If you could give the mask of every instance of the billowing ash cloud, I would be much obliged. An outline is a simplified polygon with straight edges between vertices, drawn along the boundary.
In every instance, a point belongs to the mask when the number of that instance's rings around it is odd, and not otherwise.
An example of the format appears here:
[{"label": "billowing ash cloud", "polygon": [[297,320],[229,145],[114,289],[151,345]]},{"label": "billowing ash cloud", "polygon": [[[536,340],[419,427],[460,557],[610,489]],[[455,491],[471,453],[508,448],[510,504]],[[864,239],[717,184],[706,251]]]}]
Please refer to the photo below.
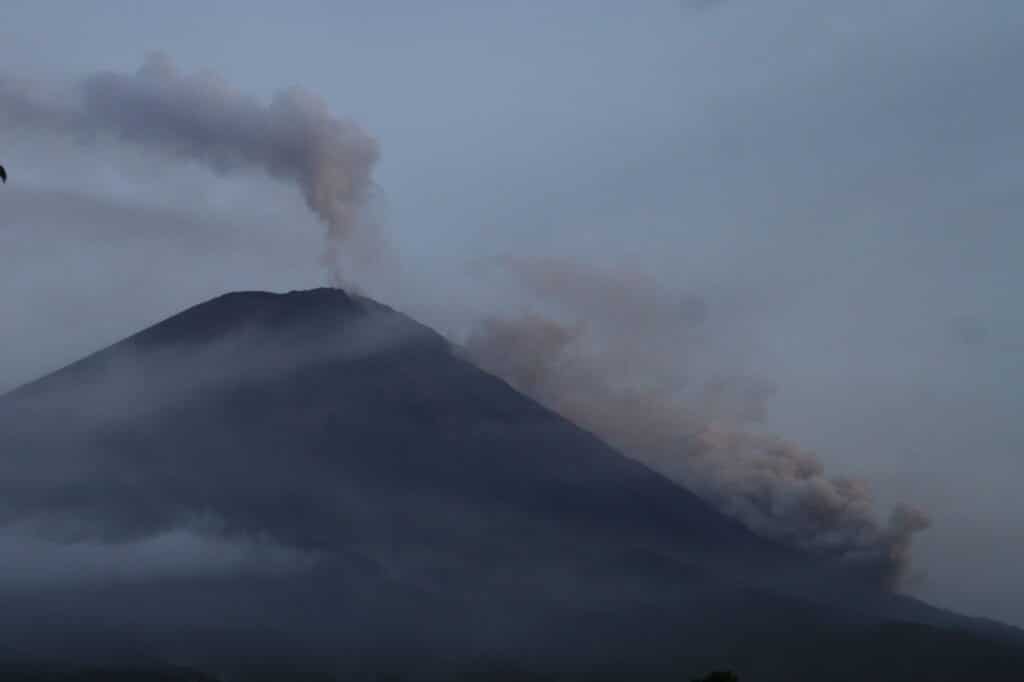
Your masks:
[{"label": "billowing ash cloud", "polygon": [[524,392],[608,441],[619,449],[680,482],[757,533],[801,549],[832,555],[862,567],[892,588],[907,574],[911,538],[930,524],[924,513],[898,505],[885,523],[878,518],[864,482],[827,476],[818,457],[790,442],[754,430],[775,387],[743,376],[701,375],[695,357],[715,336],[707,331],[708,307],[697,299],[672,297],[637,276],[614,276],[561,263],[543,261],[507,262],[507,268],[516,274],[546,312],[484,320],[468,337],[464,346],[472,359]]},{"label": "billowing ash cloud", "polygon": [[297,87],[281,91],[267,105],[236,91],[218,77],[209,74],[181,75],[165,55],[152,53],[135,73],[98,72],[62,88],[0,75],[0,124],[42,132],[67,134],[83,144],[106,135],[166,155],[203,164],[219,174],[260,169],[275,178],[297,183],[309,207],[327,227],[325,260],[333,283],[341,283],[337,260],[339,244],[355,232],[373,187],[372,174],[379,155],[377,142],[353,123],[333,117],[322,99]]}]

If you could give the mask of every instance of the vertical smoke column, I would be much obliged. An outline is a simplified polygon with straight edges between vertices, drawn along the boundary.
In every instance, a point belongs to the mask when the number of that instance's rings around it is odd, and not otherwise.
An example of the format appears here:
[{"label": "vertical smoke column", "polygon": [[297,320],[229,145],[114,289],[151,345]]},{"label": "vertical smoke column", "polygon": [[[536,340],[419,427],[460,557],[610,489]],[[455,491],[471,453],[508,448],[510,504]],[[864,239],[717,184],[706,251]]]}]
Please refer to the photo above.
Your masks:
[{"label": "vertical smoke column", "polygon": [[352,122],[332,116],[324,100],[297,87],[281,91],[267,105],[233,90],[222,79],[210,74],[180,75],[165,55],[152,53],[136,73],[99,72],[74,83],[67,89],[45,90],[41,84],[0,75],[0,124],[41,132],[69,134],[77,141],[92,141],[110,137],[169,156],[195,162],[223,174],[261,169],[276,178],[297,183],[307,204],[326,226],[325,259],[333,285],[341,282],[338,260],[339,245],[356,231],[373,186],[372,176],[379,154],[377,142]]}]

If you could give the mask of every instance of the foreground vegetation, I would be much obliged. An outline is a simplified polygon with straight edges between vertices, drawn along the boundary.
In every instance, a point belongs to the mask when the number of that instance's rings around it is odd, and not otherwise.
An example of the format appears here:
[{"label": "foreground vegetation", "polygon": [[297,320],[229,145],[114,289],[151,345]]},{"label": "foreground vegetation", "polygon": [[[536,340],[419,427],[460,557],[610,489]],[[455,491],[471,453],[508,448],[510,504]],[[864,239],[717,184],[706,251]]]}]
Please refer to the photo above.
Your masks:
[{"label": "foreground vegetation", "polygon": [[166,665],[84,666],[46,662],[0,662],[0,682],[328,682],[334,680],[381,682],[735,682],[789,682],[803,680],[837,682],[939,682],[977,679],[989,682],[1020,682],[1024,677],[1024,645],[1016,641],[978,637],[967,632],[903,623],[892,623],[876,627],[842,630],[825,628],[801,633],[779,631],[734,642],[728,649],[709,656],[682,656],[670,661],[633,663],[556,672],[538,670],[538,666],[495,660],[440,661],[383,659],[325,673],[326,666],[312,664],[308,661],[255,660],[231,667],[227,674],[224,665],[199,666],[208,671]]}]

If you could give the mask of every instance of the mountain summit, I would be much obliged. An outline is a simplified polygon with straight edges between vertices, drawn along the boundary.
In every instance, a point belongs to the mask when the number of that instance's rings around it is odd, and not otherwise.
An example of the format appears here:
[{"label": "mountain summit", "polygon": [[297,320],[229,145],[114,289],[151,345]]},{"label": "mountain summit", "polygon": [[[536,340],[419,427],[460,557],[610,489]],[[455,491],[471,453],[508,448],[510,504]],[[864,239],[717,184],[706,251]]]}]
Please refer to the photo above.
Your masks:
[{"label": "mountain summit", "polygon": [[[0,586],[2,635],[15,651],[63,657],[151,657],[211,670],[269,669],[272,663],[347,674],[389,672],[408,676],[448,673],[470,661],[509,660],[525,669],[573,674],[602,668],[687,679],[717,664],[740,668],[759,680],[787,679],[811,670],[827,672],[825,679],[957,679],[984,669],[989,679],[1019,679],[1024,667],[1024,641],[1016,630],[958,616],[879,589],[838,565],[764,541],[681,488],[465,361],[461,352],[437,333],[379,303],[332,288],[284,294],[233,293],[196,306],[0,399]],[[941,646],[944,663],[925,661]]]}]

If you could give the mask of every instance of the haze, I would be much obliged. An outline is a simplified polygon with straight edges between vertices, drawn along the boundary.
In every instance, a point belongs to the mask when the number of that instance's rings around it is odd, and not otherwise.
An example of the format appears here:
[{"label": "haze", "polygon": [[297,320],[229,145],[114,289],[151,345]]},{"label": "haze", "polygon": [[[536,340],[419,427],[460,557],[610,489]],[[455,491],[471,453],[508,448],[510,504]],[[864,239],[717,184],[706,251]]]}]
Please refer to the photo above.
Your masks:
[{"label": "haze", "polygon": [[[483,276],[496,258],[546,258],[651,277],[667,292],[700,297],[715,328],[710,342],[695,359],[704,375],[726,372],[768,382],[777,389],[765,403],[764,428],[816,451],[831,473],[865,477],[883,505],[905,500],[928,511],[934,526],[916,538],[913,592],[941,605],[1024,625],[1024,595],[1017,578],[1024,507],[1016,498],[1024,430],[1019,420],[1024,324],[1015,294],[1020,284],[1024,96],[1016,84],[1023,57],[1024,8],[1006,0],[970,4],[940,1],[772,3],[735,0],[713,3],[468,3],[146,3],[7,2],[0,40],[6,46],[3,73],[43,83],[80,78],[99,71],[134,72],[153,49],[163,51],[183,72],[212,71],[243,93],[265,101],[282,88],[299,86],[324,98],[333,114],[354,120],[381,145],[373,213],[391,244],[389,267],[352,275],[374,295],[447,331],[479,313],[525,306],[518,293]],[[134,147],[97,145],[0,128],[0,160],[12,176],[0,195],[0,306],[5,351],[0,357],[0,391],[16,386],[205,298],[236,289],[290,290],[321,285],[323,229],[296,189],[256,173],[223,176],[194,163],[168,160]]]}]

